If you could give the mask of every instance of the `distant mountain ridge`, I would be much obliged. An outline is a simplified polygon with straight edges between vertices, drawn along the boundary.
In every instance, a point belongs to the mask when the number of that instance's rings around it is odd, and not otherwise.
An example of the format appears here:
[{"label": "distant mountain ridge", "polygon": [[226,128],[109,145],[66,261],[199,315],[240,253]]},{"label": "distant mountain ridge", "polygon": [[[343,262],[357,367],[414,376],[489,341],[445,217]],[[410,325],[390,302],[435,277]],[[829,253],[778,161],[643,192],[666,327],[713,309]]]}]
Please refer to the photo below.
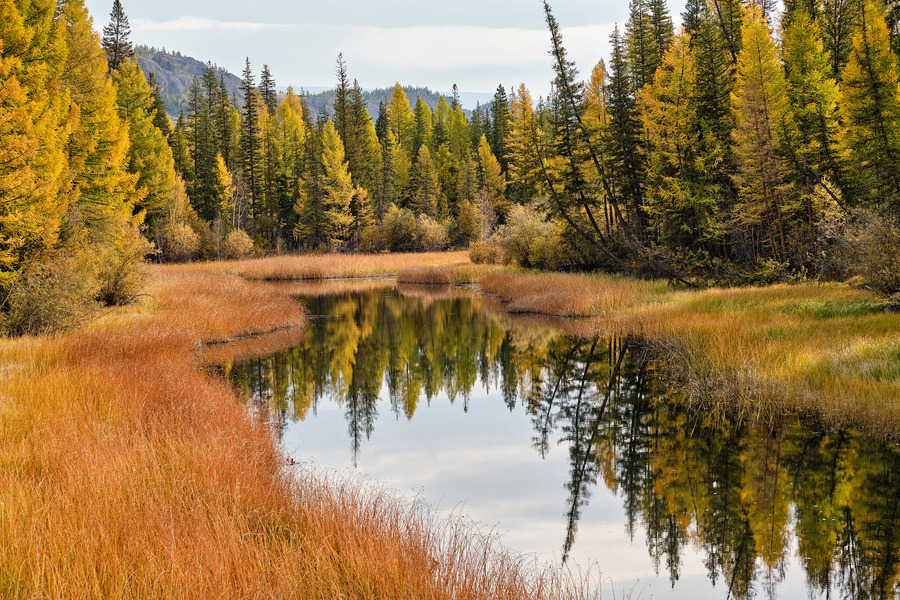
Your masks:
[{"label": "distant mountain ridge", "polygon": [[[134,51],[138,64],[147,77],[152,72],[159,82],[163,97],[166,103],[167,111],[174,119],[178,116],[182,103],[187,106],[188,91],[194,77],[200,78],[211,63],[206,63],[191,57],[185,56],[178,52],[170,52],[146,46],[137,46]],[[242,95],[240,89],[241,79],[224,69],[213,66],[224,81],[229,94],[240,98]]]},{"label": "distant mountain ridge", "polygon": [[[182,105],[187,107],[188,94],[191,83],[195,77],[200,78],[211,64],[223,79],[228,93],[241,101],[243,95],[240,89],[241,78],[211,63],[205,63],[197,59],[174,52],[147,46],[136,46],[135,53],[138,64],[147,77],[152,72],[158,80],[169,116],[177,118]],[[316,117],[320,113],[334,114],[333,105],[337,91],[331,90],[306,94],[307,104]],[[402,86],[413,108],[418,98],[422,99],[433,111],[443,95],[426,87]],[[380,101],[389,102],[393,88],[379,88],[372,90],[363,90],[363,96],[367,103],[368,110],[373,119],[377,118]],[[295,92],[300,95],[302,88],[294,87]],[[452,100],[450,96],[443,96],[449,104]],[[281,90],[287,86],[279,86]]]}]

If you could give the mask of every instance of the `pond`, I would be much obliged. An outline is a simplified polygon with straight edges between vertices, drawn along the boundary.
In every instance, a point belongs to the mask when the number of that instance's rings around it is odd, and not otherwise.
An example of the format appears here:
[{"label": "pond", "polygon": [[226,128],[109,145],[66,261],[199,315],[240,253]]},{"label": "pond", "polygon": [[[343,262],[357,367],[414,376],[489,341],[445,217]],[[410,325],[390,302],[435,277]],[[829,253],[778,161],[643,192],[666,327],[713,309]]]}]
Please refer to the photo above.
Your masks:
[{"label": "pond", "polygon": [[547,561],[600,569],[605,597],[660,598],[896,598],[900,596],[900,455],[896,444],[848,430],[827,430],[808,418],[787,415],[778,423],[752,424],[685,410],[638,339],[586,339],[573,335],[574,322],[514,317],[503,312],[489,297],[462,290],[373,284],[331,293],[316,286],[293,288],[311,314],[303,341],[291,350],[227,367],[226,373],[254,406],[277,424],[283,450],[297,462],[372,480],[382,487],[422,498],[437,509],[467,516],[509,548]]}]

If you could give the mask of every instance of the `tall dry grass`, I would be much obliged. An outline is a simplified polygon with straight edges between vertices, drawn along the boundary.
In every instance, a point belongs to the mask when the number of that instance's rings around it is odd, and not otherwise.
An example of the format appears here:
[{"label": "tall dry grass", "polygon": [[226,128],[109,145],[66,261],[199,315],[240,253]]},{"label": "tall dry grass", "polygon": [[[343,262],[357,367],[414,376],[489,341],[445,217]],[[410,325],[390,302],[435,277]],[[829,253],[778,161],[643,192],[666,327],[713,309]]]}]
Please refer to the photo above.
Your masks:
[{"label": "tall dry grass", "polygon": [[275,257],[226,263],[212,263],[193,267],[197,269],[210,268],[217,272],[224,268],[247,279],[272,281],[345,278],[395,277],[403,268],[471,264],[467,252],[445,252],[398,254],[296,255]]},{"label": "tall dry grass", "polygon": [[537,567],[521,557],[505,553],[463,523],[436,518],[426,506],[400,501],[381,491],[349,482],[332,480],[286,465],[266,424],[252,417],[225,382],[207,376],[198,364],[197,344],[217,340],[242,340],[242,344],[259,342],[253,336],[273,330],[276,338],[292,334],[303,317],[300,306],[266,284],[254,284],[207,266],[203,269],[154,267],[150,293],[141,306],[119,310],[83,329],[58,337],[0,340],[0,595],[4,598],[484,598],[581,598],[590,595],[585,578],[562,571]]}]

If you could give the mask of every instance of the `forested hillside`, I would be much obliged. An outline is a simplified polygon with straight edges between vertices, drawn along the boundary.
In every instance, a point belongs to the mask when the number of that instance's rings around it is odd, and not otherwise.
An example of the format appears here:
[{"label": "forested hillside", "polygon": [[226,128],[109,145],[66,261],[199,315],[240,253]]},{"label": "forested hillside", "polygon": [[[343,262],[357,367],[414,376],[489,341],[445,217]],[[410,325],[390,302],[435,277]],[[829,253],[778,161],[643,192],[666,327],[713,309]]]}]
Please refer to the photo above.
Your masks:
[{"label": "forested hillside", "polygon": [[[49,288],[115,302],[128,298],[129,266],[146,254],[167,261],[241,256],[251,252],[418,250],[472,245],[473,258],[560,269],[596,269],[662,277],[688,285],[771,282],[810,277],[853,278],[886,295],[900,291],[900,76],[893,14],[882,0],[787,2],[782,13],[770,3],[690,0],[677,32],[662,0],[631,0],[631,19],[612,34],[610,64],[598,63],[582,76],[568,59],[557,21],[545,2],[554,84],[550,97],[536,104],[524,84],[511,97],[500,85],[489,109],[466,114],[455,98],[415,99],[398,83],[380,103],[368,100],[339,56],[336,89],[324,98],[332,108],[319,113],[293,89],[278,95],[274,74],[247,62],[237,95],[211,66],[192,79],[183,111],[174,126],[165,115],[162,81],[148,86],[129,46],[127,19],[116,1],[101,44],[80,1],[24,0],[4,6],[0,71],[0,191],[0,274],[7,330],[27,330],[51,317],[25,314]],[[96,276],[59,288],[83,271]]]},{"label": "forested hillside", "polygon": [[202,77],[211,65],[215,71],[217,77],[221,77],[229,94],[239,95],[241,79],[222,69],[188,56],[184,56],[179,52],[170,52],[146,46],[136,46],[135,57],[140,68],[148,77],[152,74],[159,85],[161,98],[165,101],[168,114],[174,118],[178,116],[180,107],[187,102],[191,83],[194,79]]}]

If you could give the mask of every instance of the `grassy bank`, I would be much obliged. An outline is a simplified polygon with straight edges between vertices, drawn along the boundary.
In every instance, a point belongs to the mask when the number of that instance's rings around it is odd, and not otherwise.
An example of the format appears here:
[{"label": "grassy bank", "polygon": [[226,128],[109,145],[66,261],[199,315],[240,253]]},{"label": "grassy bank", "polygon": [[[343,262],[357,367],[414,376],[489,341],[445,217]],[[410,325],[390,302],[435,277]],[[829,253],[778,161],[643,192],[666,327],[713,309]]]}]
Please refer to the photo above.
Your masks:
[{"label": "grassy bank", "polygon": [[780,285],[758,288],[674,291],[657,282],[640,282],[628,279],[573,275],[541,275],[501,272],[486,275],[481,282],[484,289],[504,300],[511,311],[590,317],[591,326],[582,329],[609,336],[636,334],[646,337],[667,374],[683,389],[686,401],[714,410],[760,419],[776,418],[784,409],[812,411],[833,425],[860,427],[877,434],[900,436],[900,314],[886,314],[875,295],[843,285]]},{"label": "grassy bank", "polygon": [[326,479],[285,464],[266,425],[254,419],[226,384],[200,369],[200,348],[221,360],[293,343],[302,333],[303,312],[299,305],[268,284],[250,282],[236,275],[234,264],[152,268],[149,295],[142,304],[108,314],[81,329],[56,337],[0,340],[0,597],[6,598],[555,598],[583,597],[584,589],[564,572],[538,569],[519,556],[505,554],[461,523],[437,520],[427,507],[399,501],[378,490]]}]

